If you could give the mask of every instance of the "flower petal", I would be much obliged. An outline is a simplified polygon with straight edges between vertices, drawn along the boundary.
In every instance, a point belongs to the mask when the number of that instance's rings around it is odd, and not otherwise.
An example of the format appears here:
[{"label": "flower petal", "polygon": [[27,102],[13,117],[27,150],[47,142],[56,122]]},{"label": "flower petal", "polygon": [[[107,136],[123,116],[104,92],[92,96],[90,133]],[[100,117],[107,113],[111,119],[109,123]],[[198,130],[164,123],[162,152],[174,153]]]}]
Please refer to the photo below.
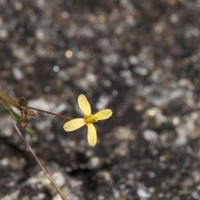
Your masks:
[{"label": "flower petal", "polygon": [[88,133],[87,137],[89,145],[94,146],[96,145],[97,139],[96,129],[92,123],[88,123],[90,124],[87,124],[88,129]]},{"label": "flower petal", "polygon": [[82,95],[79,95],[78,99],[78,103],[80,108],[84,115],[85,116],[90,116],[91,114],[91,108],[90,104],[87,99],[85,95],[81,94]]},{"label": "flower petal", "polygon": [[99,120],[103,120],[107,119],[112,116],[112,110],[108,109],[103,109],[105,110],[100,110],[100,111],[93,115],[97,121]]},{"label": "flower petal", "polygon": [[78,118],[71,120],[65,123],[63,127],[65,131],[69,131],[67,132],[73,131],[80,128],[85,125],[85,122],[83,118]]}]

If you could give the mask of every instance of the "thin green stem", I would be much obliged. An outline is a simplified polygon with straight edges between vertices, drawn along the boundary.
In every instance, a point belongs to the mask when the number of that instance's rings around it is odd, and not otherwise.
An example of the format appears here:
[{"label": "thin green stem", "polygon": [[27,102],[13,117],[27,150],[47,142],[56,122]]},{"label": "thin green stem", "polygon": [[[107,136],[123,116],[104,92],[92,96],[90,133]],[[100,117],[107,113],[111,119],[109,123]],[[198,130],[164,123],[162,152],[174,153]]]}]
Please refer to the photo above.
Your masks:
[{"label": "thin green stem", "polygon": [[[27,107],[21,106],[21,104],[16,100],[6,94],[2,91],[0,89],[0,102],[5,110],[8,111],[11,120],[20,138],[21,138],[25,145],[28,150],[32,155],[43,172],[44,174],[49,180],[51,184],[60,196],[62,200],[69,200],[60,188],[56,183],[52,176],[50,174],[47,169],[42,163],[30,145],[25,139],[22,133],[19,128],[15,122],[11,117],[13,117],[14,112],[9,105],[10,105],[17,108],[20,112],[26,115],[26,114],[30,116],[34,116],[34,112],[30,112],[32,111],[31,110],[37,110],[36,111],[45,113],[56,116],[62,118],[66,120],[70,120],[72,118],[62,115],[58,114],[40,109],[32,107]],[[16,116],[14,116],[15,121],[16,120]],[[19,117],[18,114],[17,117]],[[30,110],[27,109],[32,109]]]},{"label": "thin green stem", "polygon": [[15,129],[16,129],[17,132],[20,137],[26,146],[28,150],[32,155],[43,172],[44,174],[49,180],[54,188],[58,193],[60,196],[62,200],[69,200],[60,188],[56,183],[55,181],[46,168],[42,163],[30,145],[25,139],[23,135],[17,125],[13,120],[14,119],[10,118],[11,119]]},{"label": "thin green stem", "polygon": [[56,183],[52,177],[48,172],[47,174],[44,175],[49,179],[49,180],[53,186],[60,196],[61,196],[62,200],[69,200],[60,188]]}]

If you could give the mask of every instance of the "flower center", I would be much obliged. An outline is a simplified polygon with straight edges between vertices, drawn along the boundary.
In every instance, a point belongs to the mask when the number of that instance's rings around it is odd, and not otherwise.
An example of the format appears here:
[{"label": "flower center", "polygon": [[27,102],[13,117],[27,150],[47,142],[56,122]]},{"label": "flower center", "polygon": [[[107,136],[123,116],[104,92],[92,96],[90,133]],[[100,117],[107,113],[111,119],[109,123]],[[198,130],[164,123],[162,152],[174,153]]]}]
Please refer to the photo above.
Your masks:
[{"label": "flower center", "polygon": [[88,123],[92,123],[97,122],[97,119],[92,115],[84,117],[85,123],[87,124]]}]

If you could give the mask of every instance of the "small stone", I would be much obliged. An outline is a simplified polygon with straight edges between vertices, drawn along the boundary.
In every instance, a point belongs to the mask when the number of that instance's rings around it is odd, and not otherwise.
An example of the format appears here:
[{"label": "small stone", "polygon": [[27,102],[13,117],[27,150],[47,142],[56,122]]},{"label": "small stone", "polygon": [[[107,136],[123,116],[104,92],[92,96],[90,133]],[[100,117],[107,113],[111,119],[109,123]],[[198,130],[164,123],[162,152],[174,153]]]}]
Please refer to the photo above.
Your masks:
[{"label": "small stone", "polygon": [[135,138],[134,133],[130,128],[126,127],[123,127],[121,126],[117,128],[114,130],[115,137],[119,140],[134,140]]},{"label": "small stone", "polygon": [[0,160],[0,164],[3,166],[5,166],[5,167],[9,165],[9,160],[6,158],[4,158]]},{"label": "small stone", "polygon": [[102,195],[99,195],[98,198],[98,200],[104,200],[106,198]]},{"label": "small stone", "polygon": [[93,168],[97,168],[100,164],[100,159],[97,157],[92,157],[90,160],[90,166]]},{"label": "small stone", "polygon": [[16,80],[21,80],[23,78],[23,74],[21,70],[19,68],[15,67],[13,69],[13,74]]},{"label": "small stone", "polygon": [[58,65],[54,65],[53,68],[54,73],[55,72],[59,72],[60,68]]},{"label": "small stone", "polygon": [[167,122],[167,118],[163,115],[161,110],[160,109],[156,107],[151,107],[153,108],[148,109],[145,114],[145,117],[147,122],[150,128],[151,127],[152,129],[156,128],[160,128],[163,124]]},{"label": "small stone", "polygon": [[157,142],[158,138],[158,136],[156,132],[151,130],[145,130],[143,134],[144,139],[150,142]]},{"label": "small stone", "polygon": [[100,97],[96,105],[96,108],[99,110],[104,109],[108,104],[110,100],[110,97],[103,95],[101,96]]},{"label": "small stone", "polygon": [[137,193],[139,197],[144,199],[152,197],[151,196],[151,194],[144,189],[142,188],[138,188]]},{"label": "small stone", "polygon": [[0,39],[4,40],[7,39],[8,35],[8,31],[6,29],[2,29],[1,31],[0,29]]},{"label": "small stone", "polygon": [[139,62],[138,58],[135,56],[130,56],[129,58],[129,62],[134,65],[138,64]]},{"label": "small stone", "polygon": [[45,40],[46,36],[43,30],[39,29],[37,30],[36,30],[35,34],[37,39],[41,40]]}]

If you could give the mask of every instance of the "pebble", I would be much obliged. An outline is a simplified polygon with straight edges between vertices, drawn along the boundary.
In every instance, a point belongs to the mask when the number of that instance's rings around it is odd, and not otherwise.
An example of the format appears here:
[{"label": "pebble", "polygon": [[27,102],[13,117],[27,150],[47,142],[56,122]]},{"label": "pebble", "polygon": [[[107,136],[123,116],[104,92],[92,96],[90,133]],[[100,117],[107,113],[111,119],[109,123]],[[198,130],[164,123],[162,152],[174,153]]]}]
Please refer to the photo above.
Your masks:
[{"label": "pebble", "polygon": [[13,74],[16,80],[20,80],[24,77],[23,73],[19,68],[15,67],[13,67]]},{"label": "pebble", "polygon": [[138,188],[137,192],[138,196],[142,199],[141,200],[149,199],[151,197],[151,193],[147,192],[146,190],[142,188]]},{"label": "pebble", "polygon": [[96,108],[99,110],[106,108],[109,103],[110,99],[110,97],[105,95],[104,95],[100,96],[100,97],[97,102],[96,104]]},{"label": "pebble", "polygon": [[150,142],[155,142],[153,143],[157,142],[158,138],[158,134],[154,131],[150,130],[145,130],[143,133],[143,135],[144,139]]},{"label": "pebble", "polygon": [[91,157],[90,162],[89,160],[90,165],[92,168],[96,168],[99,167],[101,162],[99,158],[95,156],[96,157]]}]

